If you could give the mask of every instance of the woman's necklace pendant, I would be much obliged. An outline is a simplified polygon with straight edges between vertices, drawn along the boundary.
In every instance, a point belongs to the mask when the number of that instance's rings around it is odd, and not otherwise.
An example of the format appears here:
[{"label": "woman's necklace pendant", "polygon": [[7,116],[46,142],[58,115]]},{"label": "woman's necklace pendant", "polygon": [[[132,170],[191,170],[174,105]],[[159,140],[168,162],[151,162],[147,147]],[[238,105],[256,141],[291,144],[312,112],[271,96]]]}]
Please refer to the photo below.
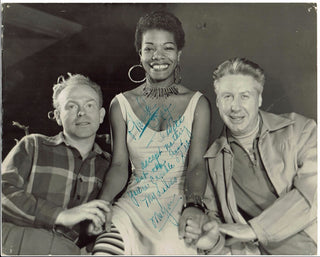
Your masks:
[{"label": "woman's necklace pendant", "polygon": [[148,98],[153,98],[157,99],[162,97],[165,98],[166,98],[172,95],[176,95],[179,93],[178,88],[174,85],[169,86],[171,87],[164,87],[160,88],[156,87],[148,87],[146,84],[143,88],[143,95],[147,97]]}]

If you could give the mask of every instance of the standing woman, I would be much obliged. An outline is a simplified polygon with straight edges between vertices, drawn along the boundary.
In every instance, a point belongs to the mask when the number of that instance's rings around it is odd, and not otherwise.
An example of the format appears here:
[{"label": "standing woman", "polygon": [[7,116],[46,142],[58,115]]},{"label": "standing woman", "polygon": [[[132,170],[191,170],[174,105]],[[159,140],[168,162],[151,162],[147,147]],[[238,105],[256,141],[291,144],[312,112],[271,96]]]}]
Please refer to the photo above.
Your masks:
[{"label": "standing woman", "polygon": [[[180,84],[179,63],[182,49],[184,45],[184,32],[180,21],[172,14],[165,12],[154,12],[141,17],[137,25],[135,39],[135,45],[140,57],[141,64],[133,67],[141,66],[145,71],[146,77],[142,84],[134,89],[117,95],[113,100],[110,106],[110,116],[113,146],[113,155],[111,167],[107,173],[101,198],[111,203],[126,185],[128,178],[128,163],[130,159],[132,171],[126,190],[113,206],[112,225],[110,232],[105,232],[99,236],[94,247],[93,254],[190,254],[196,254],[197,250],[192,243],[192,239],[196,239],[198,235],[188,233],[186,222],[190,218],[202,226],[204,215],[203,195],[206,188],[207,175],[203,156],[208,147],[211,114],[208,100],[199,92],[192,91]],[[132,80],[130,68],[129,76]]]}]

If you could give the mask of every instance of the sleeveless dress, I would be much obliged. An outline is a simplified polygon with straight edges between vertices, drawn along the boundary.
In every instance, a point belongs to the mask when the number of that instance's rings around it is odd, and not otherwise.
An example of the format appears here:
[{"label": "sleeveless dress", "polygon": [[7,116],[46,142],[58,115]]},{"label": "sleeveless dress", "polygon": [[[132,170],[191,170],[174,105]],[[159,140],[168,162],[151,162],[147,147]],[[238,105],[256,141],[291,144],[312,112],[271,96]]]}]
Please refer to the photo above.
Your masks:
[{"label": "sleeveless dress", "polygon": [[[183,203],[183,191],[188,159],[188,153],[191,136],[194,113],[197,103],[202,94],[197,91],[192,97],[183,115],[176,121],[170,122],[165,130],[157,132],[148,127],[149,121],[145,124],[136,116],[129,103],[122,93],[117,96],[123,117],[127,126],[127,143],[132,170],[132,174],[129,180],[127,189],[115,204],[113,211],[113,223],[119,231],[123,239],[125,247],[125,255],[141,254],[168,255],[196,255],[198,250],[185,244],[183,239],[179,239],[178,232],[179,219]],[[150,119],[154,118],[157,113],[156,109]]]}]

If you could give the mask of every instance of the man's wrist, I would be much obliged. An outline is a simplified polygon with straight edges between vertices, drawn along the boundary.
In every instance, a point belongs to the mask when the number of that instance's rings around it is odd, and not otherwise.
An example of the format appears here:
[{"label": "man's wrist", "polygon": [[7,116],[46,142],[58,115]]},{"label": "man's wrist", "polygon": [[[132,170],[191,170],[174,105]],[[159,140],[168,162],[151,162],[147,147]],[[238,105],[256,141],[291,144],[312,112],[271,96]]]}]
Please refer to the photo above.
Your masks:
[{"label": "man's wrist", "polygon": [[250,242],[254,244],[258,244],[258,238],[254,230],[250,224],[248,224],[249,228],[250,228],[252,233],[252,238],[254,239],[250,240]]},{"label": "man's wrist", "polygon": [[63,212],[66,210],[61,210],[56,216],[53,226],[55,227],[56,226],[64,226],[63,217]]}]

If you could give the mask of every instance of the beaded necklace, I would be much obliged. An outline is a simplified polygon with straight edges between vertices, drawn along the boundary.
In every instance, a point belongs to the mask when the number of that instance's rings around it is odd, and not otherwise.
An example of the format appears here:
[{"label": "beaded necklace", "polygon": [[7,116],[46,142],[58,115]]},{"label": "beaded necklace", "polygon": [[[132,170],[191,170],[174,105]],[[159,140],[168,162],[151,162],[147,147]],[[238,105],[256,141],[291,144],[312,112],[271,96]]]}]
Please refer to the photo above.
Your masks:
[{"label": "beaded necklace", "polygon": [[146,84],[143,88],[143,95],[147,97],[148,98],[153,98],[157,99],[162,97],[166,98],[172,95],[176,95],[179,93],[178,89],[176,85],[172,85],[168,87],[151,87]]}]

